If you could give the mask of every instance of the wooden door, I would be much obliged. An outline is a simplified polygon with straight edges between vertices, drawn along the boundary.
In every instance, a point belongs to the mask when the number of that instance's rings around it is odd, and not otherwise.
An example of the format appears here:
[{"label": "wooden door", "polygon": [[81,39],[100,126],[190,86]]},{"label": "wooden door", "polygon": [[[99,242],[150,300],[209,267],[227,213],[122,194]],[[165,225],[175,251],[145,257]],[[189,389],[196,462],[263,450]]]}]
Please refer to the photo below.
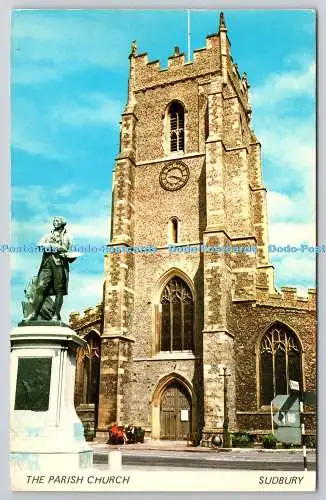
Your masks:
[{"label": "wooden door", "polygon": [[[186,440],[190,437],[191,421],[191,404],[189,395],[183,386],[177,382],[172,382],[165,390],[161,398],[160,415],[160,435],[161,439],[174,440]],[[188,421],[184,420],[188,414]]]}]

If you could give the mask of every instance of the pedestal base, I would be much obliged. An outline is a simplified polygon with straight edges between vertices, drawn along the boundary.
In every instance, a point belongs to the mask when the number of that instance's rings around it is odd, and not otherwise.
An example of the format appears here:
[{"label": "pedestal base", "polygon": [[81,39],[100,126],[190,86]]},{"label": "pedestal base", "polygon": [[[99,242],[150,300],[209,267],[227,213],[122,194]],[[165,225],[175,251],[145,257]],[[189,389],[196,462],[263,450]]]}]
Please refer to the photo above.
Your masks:
[{"label": "pedestal base", "polygon": [[10,452],[12,472],[16,470],[22,471],[71,470],[91,468],[93,459],[92,448],[85,442],[83,426],[75,410],[74,403],[75,365],[76,348],[85,346],[85,342],[66,326],[31,325],[15,328],[11,333],[11,431]]},{"label": "pedestal base", "polygon": [[91,468],[93,464],[93,450],[87,450],[74,453],[32,453],[28,452],[22,453],[10,453],[10,464],[11,474],[14,475],[21,472],[44,472],[67,471],[85,470]]}]

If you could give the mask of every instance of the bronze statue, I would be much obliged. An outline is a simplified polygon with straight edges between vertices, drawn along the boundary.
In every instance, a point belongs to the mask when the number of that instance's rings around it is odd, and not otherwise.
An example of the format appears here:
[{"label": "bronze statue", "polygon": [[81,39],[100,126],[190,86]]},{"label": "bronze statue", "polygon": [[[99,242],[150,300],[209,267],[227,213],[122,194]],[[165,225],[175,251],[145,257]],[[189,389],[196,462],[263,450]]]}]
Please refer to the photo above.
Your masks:
[{"label": "bronze statue", "polygon": [[[73,241],[66,231],[66,220],[62,217],[55,217],[53,220],[53,228],[50,232],[42,238],[38,244],[43,250],[43,255],[37,278],[33,279],[25,293],[27,301],[23,302],[24,323],[40,319],[50,321],[53,319],[57,321],[61,321],[61,310],[63,302],[63,296],[68,294],[69,266],[69,262],[73,262],[79,254],[71,254],[68,251]],[[54,304],[50,297],[51,295],[55,297]]]},{"label": "bronze statue", "polygon": [[[34,312],[34,302],[36,298],[37,288],[37,283],[38,279],[35,275],[28,283],[24,291],[25,295],[25,299],[22,303],[23,313],[24,318],[26,318]],[[54,302],[50,296],[46,297],[40,310],[35,320],[43,320],[50,321],[54,314]]]}]

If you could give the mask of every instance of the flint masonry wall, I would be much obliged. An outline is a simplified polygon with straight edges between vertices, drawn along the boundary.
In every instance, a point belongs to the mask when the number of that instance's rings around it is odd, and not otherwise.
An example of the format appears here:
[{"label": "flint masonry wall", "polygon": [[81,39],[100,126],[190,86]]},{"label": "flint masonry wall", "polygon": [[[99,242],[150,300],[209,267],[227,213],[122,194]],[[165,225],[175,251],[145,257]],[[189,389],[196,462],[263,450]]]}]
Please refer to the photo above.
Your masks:
[{"label": "flint masonry wall", "polygon": [[[261,294],[257,302],[246,302],[234,304],[231,320],[235,334],[236,385],[237,427],[242,430],[259,431],[270,429],[270,409],[262,406],[260,400],[260,368],[259,364],[260,358],[259,351],[260,343],[263,333],[273,324],[279,322],[289,327],[298,337],[302,345],[302,362],[304,390],[316,390],[316,298],[314,289],[309,291],[308,299],[297,297],[295,288],[283,288],[281,293],[272,295]],[[311,433],[315,420],[314,409],[306,408],[307,413],[306,422]]]},{"label": "flint masonry wall", "polygon": [[[103,439],[108,425],[113,421],[125,424],[131,422],[143,426],[152,437],[159,438],[159,389],[163,381],[175,376],[184,381],[192,394],[192,434],[201,435],[208,443],[213,433],[221,432],[224,414],[223,401],[223,379],[220,375],[220,365],[226,365],[231,375],[228,380],[228,405],[231,430],[255,430],[268,431],[269,416],[259,402],[259,368],[257,362],[257,344],[262,333],[274,321],[282,321],[296,332],[302,341],[306,388],[313,388],[315,381],[315,308],[312,290],[307,301],[298,299],[292,289],[283,289],[281,294],[275,294],[274,270],[269,261],[266,192],[262,179],[261,147],[251,127],[251,110],[248,93],[249,83],[245,74],[241,75],[232,59],[224,18],[221,14],[219,32],[207,38],[205,47],[194,52],[193,62],[188,63],[177,48],[168,61],[168,68],[162,69],[158,61],[149,61],[147,54],[138,54],[134,45],[130,57],[130,72],[127,105],[121,119],[121,146],[116,163],[113,188],[111,245],[155,245],[159,251],[153,254],[108,254],[105,259],[105,284],[103,302],[102,340],[98,429],[97,437]],[[194,335],[195,348],[193,353],[159,353],[160,316],[159,311],[160,296],[166,281],[176,273],[191,287],[195,301]],[[258,252],[189,254],[168,252],[168,223],[172,216],[178,219],[180,244],[240,247],[255,246]],[[167,110],[173,100],[181,102],[185,111],[185,152],[171,153]],[[165,165],[181,159],[189,168],[190,175],[186,184],[176,192],[163,189],[159,181],[160,172]],[[91,326],[91,319],[73,317],[72,321],[82,336]]]}]

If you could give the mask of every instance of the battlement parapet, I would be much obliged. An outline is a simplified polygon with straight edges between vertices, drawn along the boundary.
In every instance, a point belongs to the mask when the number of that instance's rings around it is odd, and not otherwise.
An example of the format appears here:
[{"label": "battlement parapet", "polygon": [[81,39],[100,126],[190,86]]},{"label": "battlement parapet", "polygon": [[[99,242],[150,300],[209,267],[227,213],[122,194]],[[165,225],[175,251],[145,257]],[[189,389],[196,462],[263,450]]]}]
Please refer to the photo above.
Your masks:
[{"label": "battlement parapet", "polygon": [[96,322],[101,321],[103,312],[103,303],[99,302],[95,307],[89,307],[85,309],[83,313],[77,312],[72,312],[69,317],[69,323],[73,329],[80,329],[86,326],[87,324]]},{"label": "battlement parapet", "polygon": [[[246,72],[241,77],[236,63],[234,63],[228,49],[225,56],[222,55],[222,51],[220,33],[206,37],[206,47],[193,50],[193,60],[187,61],[184,53],[181,53],[177,47],[175,47],[174,54],[168,58],[168,67],[162,68],[159,60],[150,61],[147,52],[136,55],[132,55],[130,86],[130,90],[134,93],[145,91],[160,86],[164,86],[188,79],[193,79],[213,75],[221,75],[224,67],[227,72],[227,77],[230,84],[239,97],[246,112],[250,114],[251,110],[249,103],[248,92],[250,87],[248,82]],[[223,60],[226,59],[226,67]]]},{"label": "battlement parapet", "polygon": [[273,294],[266,293],[268,292],[259,291],[257,295],[257,303],[260,305],[265,305],[277,307],[291,308],[296,309],[300,309],[310,311],[316,311],[316,289],[308,289],[308,293],[306,297],[300,296],[299,291],[294,287],[281,287],[280,292]]},{"label": "battlement parapet", "polygon": [[189,78],[196,78],[211,73],[216,73],[221,71],[221,62],[220,35],[219,33],[206,37],[206,47],[198,49],[193,51],[193,61],[187,61],[184,53],[180,53],[178,47],[175,47],[173,55],[168,58],[168,64],[167,68],[162,68],[158,60],[150,61],[147,52],[137,55],[134,51],[131,55],[132,60],[131,65],[133,75],[132,82],[132,90],[135,92],[148,89],[147,88],[174,83],[178,80],[183,80]]}]

